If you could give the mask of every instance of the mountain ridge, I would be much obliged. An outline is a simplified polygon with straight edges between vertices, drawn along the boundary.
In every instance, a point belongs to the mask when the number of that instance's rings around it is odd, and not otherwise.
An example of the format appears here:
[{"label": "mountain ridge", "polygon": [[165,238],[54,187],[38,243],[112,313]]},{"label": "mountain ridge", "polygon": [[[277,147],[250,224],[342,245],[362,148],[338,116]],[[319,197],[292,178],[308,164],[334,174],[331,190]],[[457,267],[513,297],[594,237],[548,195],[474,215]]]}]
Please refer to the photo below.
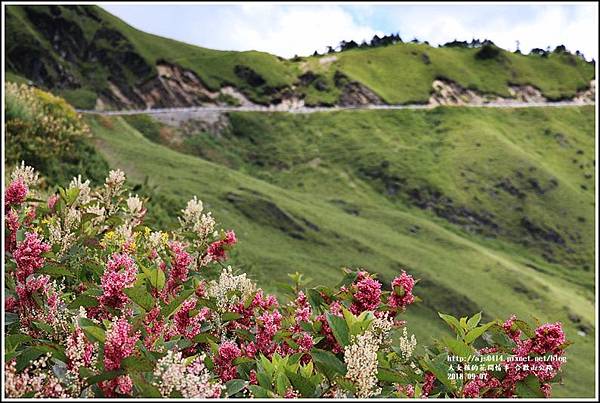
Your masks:
[{"label": "mountain ridge", "polygon": [[594,79],[594,65],[570,53],[559,51],[546,55],[518,55],[491,45],[487,48],[431,47],[425,44],[401,43],[366,49],[357,48],[320,56],[304,57],[290,60],[258,51],[235,52],[207,49],[139,31],[101,8],[93,6],[6,6],[7,72],[10,79],[31,81],[64,97],[77,107],[85,109],[143,108],[157,106],[191,106],[204,102],[220,105],[235,105],[242,96],[259,105],[274,105],[299,100],[309,106],[358,105],[369,103],[394,104],[426,103],[434,90],[433,85],[436,80],[454,83],[466,90],[503,97],[510,97],[510,86],[531,86],[551,101],[570,99],[589,88],[590,81]]}]

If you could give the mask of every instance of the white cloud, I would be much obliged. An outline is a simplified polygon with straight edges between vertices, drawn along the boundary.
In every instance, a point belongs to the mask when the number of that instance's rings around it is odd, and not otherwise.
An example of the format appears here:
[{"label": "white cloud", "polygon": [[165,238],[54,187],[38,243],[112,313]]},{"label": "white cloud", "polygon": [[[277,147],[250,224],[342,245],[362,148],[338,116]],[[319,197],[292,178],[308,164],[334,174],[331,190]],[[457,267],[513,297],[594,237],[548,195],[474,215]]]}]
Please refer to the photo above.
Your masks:
[{"label": "white cloud", "polygon": [[433,46],[457,39],[487,38],[504,48],[514,50],[518,39],[522,51],[528,52],[531,48],[564,45],[571,51],[580,50],[589,58],[598,58],[598,4],[556,5],[436,5],[406,5],[389,3],[382,5],[352,5],[318,4],[288,5],[262,3],[230,5],[125,5],[109,4],[102,6],[140,29],[160,35],[214,49],[233,50],[260,50],[286,57],[311,54],[315,50],[323,51],[327,45],[337,45],[342,39],[360,41],[378,35],[399,32],[404,40],[419,39],[428,41]]},{"label": "white cloud", "polygon": [[516,49],[516,41],[519,41],[521,50],[526,53],[533,48],[545,48],[549,45],[552,49],[558,45],[563,44],[571,51],[580,50],[589,58],[597,58],[598,36],[598,4],[571,6],[541,6],[526,9],[515,6],[502,12],[494,13],[492,9],[467,12],[464,8],[457,9],[458,12],[450,12],[446,9],[419,8],[408,13],[396,12],[396,24],[401,27],[401,32],[429,41],[433,45],[442,44],[455,39],[468,41],[472,38],[489,39],[501,47],[512,50]]},{"label": "white cloud", "polygon": [[349,12],[338,6],[281,6],[259,5],[244,5],[238,10],[229,10],[227,21],[227,28],[219,32],[221,42],[230,44],[229,48],[240,50],[255,49],[265,51],[286,57],[291,57],[295,55],[308,55],[317,50],[322,52],[327,45],[336,45],[342,40],[348,40],[352,39],[359,42],[381,32],[366,25],[357,23]]}]

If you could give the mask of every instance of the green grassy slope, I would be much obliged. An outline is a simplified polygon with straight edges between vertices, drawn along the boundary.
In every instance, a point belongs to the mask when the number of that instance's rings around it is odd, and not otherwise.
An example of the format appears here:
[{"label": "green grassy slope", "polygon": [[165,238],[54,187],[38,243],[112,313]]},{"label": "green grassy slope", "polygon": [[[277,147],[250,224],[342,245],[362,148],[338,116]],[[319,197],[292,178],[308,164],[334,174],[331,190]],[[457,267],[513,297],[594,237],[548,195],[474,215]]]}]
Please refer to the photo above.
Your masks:
[{"label": "green grassy slope", "polygon": [[476,56],[478,49],[447,48],[433,48],[427,45],[410,43],[369,50],[357,49],[340,53],[339,60],[328,69],[338,68],[353,79],[361,82],[374,90],[389,103],[401,103],[422,102],[428,99],[431,89],[431,82],[437,78],[444,78],[458,83],[463,87],[503,96],[509,97],[508,85],[531,85],[539,89],[547,98],[556,99],[572,97],[578,89],[587,88],[594,75],[594,67],[580,59],[567,54],[552,54],[547,58],[534,55],[527,56],[503,51],[495,59],[479,60]]},{"label": "green grassy slope", "polygon": [[[352,113],[328,113],[305,115],[281,114],[231,114],[230,128],[219,136],[201,133],[199,129],[189,129],[176,149],[223,164],[279,186],[324,197],[343,208],[360,211],[363,203],[390,203],[397,209],[410,212],[424,210],[432,219],[468,234],[474,234],[490,241],[506,242],[539,260],[555,264],[555,272],[583,284],[590,284],[593,264],[594,160],[594,122],[593,107],[555,110],[549,109],[469,109],[441,108],[430,111],[359,111]],[[135,117],[127,117],[130,122],[135,123]]]},{"label": "green grassy slope", "polygon": [[[160,195],[158,202],[173,215],[195,193],[227,228],[234,228],[240,240],[232,262],[273,292],[289,272],[300,271],[313,278],[313,283],[334,283],[339,277],[339,266],[361,266],[378,273],[382,282],[389,282],[403,267],[423,280],[417,288],[424,301],[408,315],[411,330],[424,341],[445,331],[435,313],[441,311],[465,314],[483,310],[488,317],[505,317],[511,313],[547,321],[561,320],[575,344],[570,350],[564,386],[556,387],[556,396],[592,396],[594,388],[594,318],[593,273],[582,268],[585,263],[593,265],[593,179],[585,181],[593,151],[593,108],[514,110],[462,110],[453,108],[422,112],[409,111],[288,115],[232,114],[232,132],[221,137],[198,133],[193,143],[206,159],[180,153],[150,141],[121,118],[89,118],[98,148],[112,166],[124,169],[134,180],[141,181],[148,176]],[[475,205],[494,212],[494,220],[504,233],[493,234],[459,220],[455,224],[435,212],[435,203],[425,210],[414,204],[402,190],[426,185],[439,189],[457,204],[475,212]],[[520,237],[516,218],[525,213],[534,222],[554,226],[558,233],[578,234],[579,242],[567,241],[573,252],[561,251],[561,245],[552,247],[555,264],[542,257],[549,241],[531,235]],[[507,176],[516,189],[527,194],[523,200],[501,190],[494,196],[486,196],[493,178]],[[523,170],[524,182],[518,182],[514,170]],[[587,326],[587,337],[576,333],[580,326]],[[538,185],[525,186],[532,174]],[[559,186],[545,189],[552,177]],[[572,162],[572,158],[582,162],[584,170]],[[522,207],[523,211],[509,212],[511,207]],[[586,220],[582,224],[574,214]]]},{"label": "green grassy slope", "polygon": [[[435,48],[422,44],[405,43],[376,48],[356,49],[319,57],[305,57],[296,61],[286,60],[267,53],[254,51],[241,52],[211,50],[141,32],[97,6],[13,6],[6,6],[7,72],[25,77],[64,96],[78,107],[92,108],[97,94],[108,91],[108,80],[116,82],[122,90],[140,85],[156,74],[156,62],[161,61],[177,64],[196,73],[208,88],[215,90],[226,85],[235,86],[256,102],[267,103],[280,98],[285,91],[304,96],[308,104],[336,104],[344,87],[333,78],[339,72],[369,88],[388,103],[426,102],[429,97],[432,81],[437,78],[444,78],[479,91],[508,96],[508,86],[530,84],[540,89],[550,99],[570,98],[580,89],[586,88],[594,75],[594,66],[570,54],[530,55],[526,56],[500,50],[495,57],[483,60],[477,57],[478,49]],[[314,75],[312,80],[301,79],[308,71]]]},{"label": "green grassy slope", "polygon": [[[145,33],[135,29],[99,7],[93,6],[6,6],[7,42],[7,71],[25,76],[36,76],[38,84],[55,83],[49,86],[79,107],[94,107],[89,101],[89,94],[96,94],[107,90],[107,80],[118,81],[125,80],[128,86],[136,85],[157,74],[155,66],[158,61],[165,60],[195,71],[207,87],[214,90],[226,85],[232,85],[247,93],[258,102],[264,100],[264,92],[272,89],[291,85],[296,70],[289,62],[267,53],[254,51],[242,52],[211,50]],[[263,85],[254,87],[234,73],[237,65],[249,66],[266,81]],[[73,76],[69,83],[63,83],[65,76]],[[32,61],[32,57],[38,58],[39,62]]]}]

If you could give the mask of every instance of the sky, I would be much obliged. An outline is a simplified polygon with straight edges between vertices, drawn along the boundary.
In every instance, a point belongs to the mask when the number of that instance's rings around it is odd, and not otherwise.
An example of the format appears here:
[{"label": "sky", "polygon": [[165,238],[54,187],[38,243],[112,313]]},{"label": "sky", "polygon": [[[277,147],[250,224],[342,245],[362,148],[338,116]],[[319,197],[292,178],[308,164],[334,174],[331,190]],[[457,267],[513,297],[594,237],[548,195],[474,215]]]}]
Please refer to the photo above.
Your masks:
[{"label": "sky", "polygon": [[103,8],[135,27],[144,31],[208,48],[224,50],[260,50],[288,58],[298,55],[303,56],[312,54],[316,50],[322,53],[328,45],[336,46],[342,40],[362,41],[381,34],[399,33],[404,42],[417,38],[434,46],[454,40],[489,39],[499,46],[514,51],[518,41],[521,52],[527,53],[533,48],[554,48],[562,43],[571,51],[580,50],[588,60],[598,57],[598,3],[500,4],[496,3],[464,4],[448,4],[352,3],[292,4],[288,3],[202,4],[102,4]]}]

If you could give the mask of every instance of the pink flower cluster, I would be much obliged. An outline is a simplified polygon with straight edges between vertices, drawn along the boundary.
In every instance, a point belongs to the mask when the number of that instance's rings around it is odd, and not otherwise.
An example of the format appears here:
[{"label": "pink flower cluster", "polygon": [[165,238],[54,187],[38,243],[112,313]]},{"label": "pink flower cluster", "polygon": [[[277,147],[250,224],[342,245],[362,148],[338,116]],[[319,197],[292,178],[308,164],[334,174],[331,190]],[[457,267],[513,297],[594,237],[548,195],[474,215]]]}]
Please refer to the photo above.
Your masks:
[{"label": "pink flower cluster", "polygon": [[200,333],[201,325],[207,319],[210,314],[210,310],[204,306],[195,316],[190,317],[190,312],[195,308],[197,303],[195,299],[192,298],[185,301],[179,310],[174,314],[174,323],[177,333],[191,339]]},{"label": "pink flower cluster", "polygon": [[223,239],[214,242],[210,244],[206,252],[211,261],[222,261],[227,258],[226,253],[226,249],[236,244],[237,243],[237,239],[233,230],[229,230]]},{"label": "pink flower cluster", "polygon": [[[15,290],[18,298],[17,302],[20,315],[20,321],[21,325],[26,327],[34,320],[40,319],[37,316],[41,309],[32,296],[36,293],[47,295],[50,289],[50,277],[45,275],[40,276],[34,276],[27,278],[26,283],[17,283]],[[37,333],[36,329],[31,332]]]},{"label": "pink flower cluster", "polygon": [[103,291],[103,295],[99,297],[100,304],[115,308],[121,308],[127,302],[128,298],[123,290],[132,286],[136,280],[137,272],[137,267],[132,257],[124,253],[114,253],[108,261],[106,268],[101,279],[101,284]]},{"label": "pink flower cluster", "polygon": [[5,216],[5,224],[8,231],[8,235],[5,246],[5,250],[12,253],[16,249],[17,243],[16,238],[17,232],[20,227],[19,219],[17,214],[12,208],[8,210]]},{"label": "pink flower cluster", "polygon": [[410,384],[406,385],[403,386],[403,385],[398,384],[396,388],[396,390],[400,393],[404,394],[406,397],[410,398],[414,397],[414,386]]},{"label": "pink flower cluster", "polygon": [[225,341],[219,346],[218,355],[215,359],[215,367],[219,375],[224,383],[237,377],[237,369],[233,362],[236,358],[241,357],[241,349],[233,342],[229,341]]},{"label": "pink flower cluster", "polygon": [[422,388],[421,396],[424,397],[428,397],[431,392],[433,391],[434,385],[436,378],[434,374],[430,372],[426,372],[424,376],[424,380]]},{"label": "pink flower cluster", "polygon": [[381,302],[381,283],[375,279],[371,278],[367,272],[362,271],[358,273],[357,282],[351,286],[355,291],[353,295],[353,302],[349,309],[354,315],[359,314],[365,311],[373,311],[377,309]]},{"label": "pink flower cluster", "polygon": [[[135,345],[140,337],[140,331],[132,334],[132,327],[125,318],[118,318],[112,325],[106,336],[104,347],[104,366],[106,371],[116,370],[120,368],[122,360],[128,357],[133,353]],[[123,375],[109,381],[100,382],[100,386],[107,397],[115,397],[117,393],[126,395],[131,393],[132,389],[132,382],[128,375]]]},{"label": "pink flower cluster", "polygon": [[160,336],[164,329],[164,320],[159,318],[160,312],[160,308],[156,306],[148,312],[144,320],[144,325],[146,332],[146,336],[144,342],[145,347],[150,350],[155,342]]},{"label": "pink flower cluster", "polygon": [[404,311],[408,305],[412,304],[415,299],[412,292],[415,282],[412,276],[407,274],[404,270],[402,274],[394,279],[391,284],[392,288],[392,292],[389,297],[388,304],[392,308]]},{"label": "pink flower cluster", "polygon": [[29,190],[27,185],[23,179],[19,178],[10,183],[10,184],[5,191],[5,207],[12,205],[19,205],[23,203],[26,199]]},{"label": "pink flower cluster", "polygon": [[55,194],[54,194],[50,196],[47,201],[47,206],[49,210],[53,211],[56,205],[56,204],[60,198],[59,195]]},{"label": "pink flower cluster", "polygon": [[[486,396],[481,396],[480,394],[482,390],[487,390],[501,387],[500,381],[492,376],[491,373],[485,373],[487,376],[478,377],[468,382],[465,386],[463,390],[463,397],[469,398],[488,397]],[[493,392],[492,392],[490,397],[493,397]]]},{"label": "pink flower cluster", "polygon": [[295,318],[295,323],[293,329],[296,331],[300,330],[300,323],[305,322],[310,323],[311,321],[312,310],[307,298],[305,294],[301,291],[300,291],[294,303],[296,308],[294,316]]},{"label": "pink flower cluster", "polygon": [[189,267],[193,259],[185,249],[185,245],[180,242],[173,241],[169,245],[171,251],[174,255],[171,264],[171,268],[169,272],[169,277],[165,285],[164,292],[167,294],[171,294],[175,292],[178,285],[182,283],[187,279]]},{"label": "pink flower cluster", "polygon": [[563,351],[560,347],[565,343],[566,339],[562,326],[559,322],[543,324],[536,329],[532,338],[521,339],[522,334],[521,330],[517,329],[514,323],[517,319],[514,314],[502,324],[505,333],[517,344],[512,353],[518,358],[503,363],[506,367],[505,375],[501,382],[502,392],[502,397],[511,397],[515,396],[516,390],[516,384],[530,375],[534,375],[542,382],[541,387],[541,391],[548,397],[551,391],[551,385],[547,383],[556,376],[564,361],[557,359],[550,360],[541,365],[536,366],[534,364],[531,369],[525,369],[520,359],[531,356],[542,356],[550,354],[554,355],[558,357],[563,355]]},{"label": "pink flower cluster", "polygon": [[17,269],[16,276],[18,281],[24,282],[28,276],[32,274],[39,268],[43,267],[45,260],[42,256],[42,254],[50,250],[50,245],[42,241],[37,233],[33,232],[28,232],[25,236],[25,240],[18,244],[17,248],[14,252],[13,256],[17,264]]},{"label": "pink flower cluster", "polygon": [[256,346],[257,350],[261,352],[268,357],[269,357],[277,350],[278,344],[273,341],[275,335],[281,326],[282,315],[277,309],[272,312],[265,311],[257,320]]}]

